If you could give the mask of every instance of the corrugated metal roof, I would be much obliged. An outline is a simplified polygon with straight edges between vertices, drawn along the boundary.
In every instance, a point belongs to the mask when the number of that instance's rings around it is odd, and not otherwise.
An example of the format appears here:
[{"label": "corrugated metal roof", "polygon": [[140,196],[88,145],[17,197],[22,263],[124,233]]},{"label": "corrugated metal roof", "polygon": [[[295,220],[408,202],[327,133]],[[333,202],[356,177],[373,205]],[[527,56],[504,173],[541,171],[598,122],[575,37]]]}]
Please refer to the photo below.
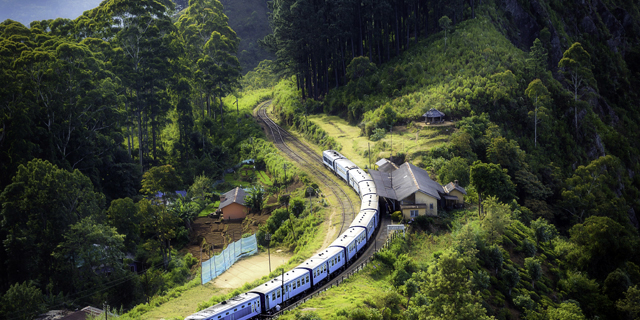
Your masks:
[{"label": "corrugated metal roof", "polygon": [[444,117],[445,115],[444,113],[440,111],[435,109],[436,108],[432,108],[424,114],[423,113],[423,117],[428,117],[430,118],[435,117]]},{"label": "corrugated metal roof", "polygon": [[391,174],[374,170],[369,170],[369,173],[374,181],[376,188],[376,192],[378,196],[384,197],[389,199],[393,199],[397,200],[395,192],[391,184],[390,178]]},{"label": "corrugated metal roof", "polygon": [[431,179],[426,171],[407,162],[406,162],[393,172],[392,173],[392,178],[393,188],[396,194],[397,200],[402,200],[418,191],[420,191],[437,199],[440,200],[440,193],[444,193],[444,190],[441,185]]},{"label": "corrugated metal roof", "polygon": [[236,188],[229,191],[221,196],[221,198],[224,197],[224,199],[220,204],[219,209],[221,209],[233,203],[237,203],[244,206],[246,205],[245,202],[246,193],[242,188],[238,187],[236,187]]},{"label": "corrugated metal roof", "polygon": [[446,193],[449,193],[455,189],[459,191],[465,195],[467,194],[465,189],[460,186],[455,184],[454,182],[451,182],[449,183],[443,187]]},{"label": "corrugated metal roof", "polygon": [[440,195],[446,193],[441,185],[435,181],[431,179],[426,171],[406,162],[390,173],[373,170],[369,170],[369,173],[372,177],[374,181],[378,195],[389,199],[402,200],[418,191],[433,197],[438,200],[442,199]]}]

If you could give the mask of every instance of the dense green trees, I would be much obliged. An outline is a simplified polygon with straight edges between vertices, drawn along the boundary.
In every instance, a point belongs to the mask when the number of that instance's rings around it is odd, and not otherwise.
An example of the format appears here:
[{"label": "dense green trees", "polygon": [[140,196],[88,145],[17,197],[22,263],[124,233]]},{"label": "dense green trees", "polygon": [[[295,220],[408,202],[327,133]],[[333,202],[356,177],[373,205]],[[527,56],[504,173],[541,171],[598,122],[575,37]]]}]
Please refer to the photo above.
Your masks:
[{"label": "dense green trees", "polygon": [[349,72],[347,66],[355,57],[368,57],[370,62],[380,65],[409,48],[412,38],[417,39],[435,31],[441,16],[448,15],[449,26],[459,23],[462,19],[465,8],[475,8],[473,2],[456,1],[447,4],[439,0],[421,2],[409,0],[395,1],[339,1],[335,0],[323,2],[281,0],[271,2],[270,22],[273,32],[262,41],[277,57],[285,72],[290,75],[296,75],[298,88],[302,90],[302,97],[319,98],[327,93],[332,86],[336,87],[347,82]]},{"label": "dense green trees", "polygon": [[90,216],[99,216],[104,205],[104,195],[95,191],[91,181],[77,170],[71,172],[61,169],[47,161],[36,159],[20,166],[11,184],[6,187],[0,196],[3,207],[0,213],[2,217],[2,235],[5,257],[2,267],[6,268],[2,275],[15,282],[37,279],[43,284],[53,280],[58,285],[64,285],[66,281],[64,274],[56,272],[56,262],[51,253],[55,251],[57,245],[63,242],[65,235],[73,225]]}]

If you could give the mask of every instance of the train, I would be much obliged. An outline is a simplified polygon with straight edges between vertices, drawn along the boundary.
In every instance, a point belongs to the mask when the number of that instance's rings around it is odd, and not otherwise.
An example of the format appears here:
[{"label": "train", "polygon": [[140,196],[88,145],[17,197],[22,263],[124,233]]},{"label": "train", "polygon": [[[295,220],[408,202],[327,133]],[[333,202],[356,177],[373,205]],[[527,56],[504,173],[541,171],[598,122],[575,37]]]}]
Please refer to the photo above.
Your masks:
[{"label": "train", "polygon": [[361,200],[361,204],[359,212],[347,229],[326,248],[304,261],[296,267],[248,291],[186,317],[185,320],[239,320],[267,318],[325,284],[343,271],[363,253],[368,244],[375,241],[374,235],[380,223],[379,197],[376,192],[376,188],[371,176],[337,151],[333,150],[324,150],[323,155],[323,164],[326,168],[346,182],[359,196]]}]

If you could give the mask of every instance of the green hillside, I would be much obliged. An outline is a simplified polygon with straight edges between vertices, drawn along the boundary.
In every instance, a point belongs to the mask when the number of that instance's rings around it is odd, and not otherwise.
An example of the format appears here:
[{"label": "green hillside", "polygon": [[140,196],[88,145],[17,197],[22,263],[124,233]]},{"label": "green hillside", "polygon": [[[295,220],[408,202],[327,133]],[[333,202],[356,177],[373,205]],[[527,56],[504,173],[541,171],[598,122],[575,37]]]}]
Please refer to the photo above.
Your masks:
[{"label": "green hillside", "polygon": [[[476,19],[471,19],[468,6],[464,14],[465,19],[446,32],[440,31],[410,43],[406,51],[384,63],[371,63],[368,56],[352,59],[345,69],[348,82],[328,91],[322,99],[291,100],[292,92],[303,95],[305,82],[291,81],[287,90],[275,91],[281,121],[323,145],[328,131],[334,133],[335,145],[364,165],[371,145],[371,157],[388,156],[390,135],[394,141],[409,140],[410,148],[393,147],[395,157],[423,166],[443,184],[457,178],[466,188],[473,206],[465,211],[440,212],[440,218],[418,221],[408,239],[379,254],[364,274],[308,304],[289,316],[328,319],[475,319],[491,316],[500,319],[631,319],[638,316],[639,252],[638,222],[640,181],[638,177],[640,141],[637,128],[640,115],[637,87],[640,79],[636,60],[639,47],[638,6],[627,2],[596,2],[585,7],[574,2],[486,2],[476,9]],[[417,124],[425,120],[420,116],[432,107],[445,112],[454,132],[424,133]],[[375,283],[379,289],[362,289],[360,281]],[[337,115],[352,125],[349,129],[328,115]],[[572,71],[583,80],[576,89],[572,80]],[[491,185],[495,179],[503,179],[508,184]],[[361,138],[351,136],[358,129]],[[304,118],[304,113],[319,114]]]}]

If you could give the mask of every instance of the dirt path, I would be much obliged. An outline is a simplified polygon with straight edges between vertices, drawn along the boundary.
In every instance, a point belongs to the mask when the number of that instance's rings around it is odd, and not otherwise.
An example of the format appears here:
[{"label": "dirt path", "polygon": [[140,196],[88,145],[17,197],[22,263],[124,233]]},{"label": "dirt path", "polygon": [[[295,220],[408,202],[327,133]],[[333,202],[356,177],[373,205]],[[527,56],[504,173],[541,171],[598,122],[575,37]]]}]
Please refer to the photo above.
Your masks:
[{"label": "dirt path", "polygon": [[[240,287],[246,283],[251,282],[262,277],[263,276],[269,274],[269,256],[266,251],[241,260],[237,262],[229,269],[213,280],[213,286],[230,291]],[[292,256],[291,254],[280,252],[272,252],[275,250],[271,250],[270,256],[271,264],[271,270],[275,270],[279,266],[287,262]]]}]

